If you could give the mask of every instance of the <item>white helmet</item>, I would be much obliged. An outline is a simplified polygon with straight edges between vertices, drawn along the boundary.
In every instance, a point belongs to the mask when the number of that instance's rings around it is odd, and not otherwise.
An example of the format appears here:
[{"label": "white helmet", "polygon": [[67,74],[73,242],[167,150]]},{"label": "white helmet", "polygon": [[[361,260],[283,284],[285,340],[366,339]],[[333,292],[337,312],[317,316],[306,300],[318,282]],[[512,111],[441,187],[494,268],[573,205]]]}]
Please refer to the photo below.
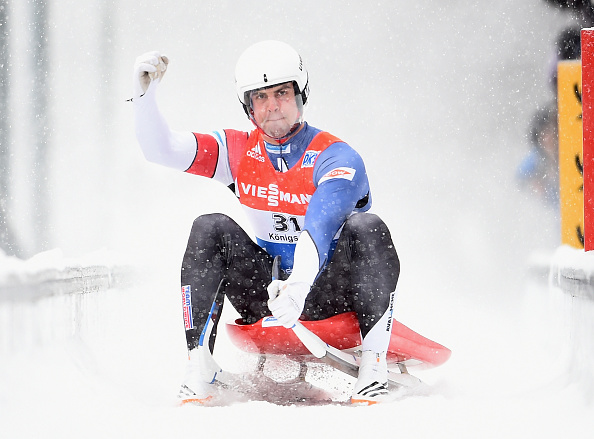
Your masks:
[{"label": "white helmet", "polygon": [[250,100],[247,92],[258,89],[292,81],[296,87],[295,94],[301,96],[303,105],[307,102],[307,97],[309,92],[308,83],[308,73],[299,54],[288,44],[278,41],[267,40],[255,44],[246,49],[238,59],[235,70],[235,80],[237,95],[249,117]]}]

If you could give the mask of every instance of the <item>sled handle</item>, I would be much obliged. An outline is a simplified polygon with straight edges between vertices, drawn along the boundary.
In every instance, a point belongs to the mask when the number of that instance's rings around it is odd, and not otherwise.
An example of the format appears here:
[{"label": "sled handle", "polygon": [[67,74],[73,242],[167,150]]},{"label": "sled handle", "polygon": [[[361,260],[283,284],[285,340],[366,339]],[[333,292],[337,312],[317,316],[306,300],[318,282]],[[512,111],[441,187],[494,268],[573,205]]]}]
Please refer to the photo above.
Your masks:
[{"label": "sled handle", "polygon": [[306,348],[310,351],[312,355],[319,359],[325,357],[327,353],[327,344],[322,341],[319,337],[306,328],[298,321],[291,329]]},{"label": "sled handle", "polygon": [[282,256],[278,255],[274,257],[274,258],[272,266],[272,280],[276,280],[280,279],[280,271],[281,257]]},{"label": "sled handle", "polygon": [[[308,350],[317,358],[321,358],[325,356],[327,352],[325,343],[314,334],[307,329],[298,321],[291,329]],[[279,279],[280,279],[280,271],[281,255],[274,256],[271,273],[273,281]]]}]

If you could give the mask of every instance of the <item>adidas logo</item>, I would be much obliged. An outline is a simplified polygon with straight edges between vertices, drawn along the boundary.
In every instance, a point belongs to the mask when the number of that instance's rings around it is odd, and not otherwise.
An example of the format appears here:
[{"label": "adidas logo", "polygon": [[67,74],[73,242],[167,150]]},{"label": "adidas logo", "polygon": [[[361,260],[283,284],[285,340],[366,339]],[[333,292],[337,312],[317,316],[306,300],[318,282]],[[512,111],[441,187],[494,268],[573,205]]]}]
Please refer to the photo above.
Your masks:
[{"label": "adidas logo", "polygon": [[252,158],[261,162],[265,162],[265,158],[263,157],[261,149],[260,144],[256,144],[255,146],[248,151],[247,151],[246,155]]},{"label": "adidas logo", "polygon": [[376,397],[382,395],[384,395],[388,393],[387,383],[380,383],[374,380],[374,382],[365,387],[356,394],[360,396],[371,397]]}]

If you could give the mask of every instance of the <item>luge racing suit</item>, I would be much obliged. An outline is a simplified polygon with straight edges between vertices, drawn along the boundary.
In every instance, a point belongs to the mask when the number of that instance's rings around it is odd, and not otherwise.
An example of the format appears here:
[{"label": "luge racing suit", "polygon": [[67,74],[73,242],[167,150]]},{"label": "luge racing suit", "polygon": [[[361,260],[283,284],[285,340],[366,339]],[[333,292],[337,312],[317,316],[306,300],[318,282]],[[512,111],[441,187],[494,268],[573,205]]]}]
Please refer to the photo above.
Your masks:
[{"label": "luge racing suit", "polygon": [[273,256],[281,255],[284,275],[292,272],[294,248],[303,232],[309,234],[317,250],[318,273],[305,303],[302,319],[322,319],[348,311],[356,311],[366,346],[378,352],[385,350],[386,335],[390,330],[393,300],[401,266],[388,229],[378,216],[365,212],[371,207],[371,195],[363,160],[349,145],[329,134],[304,123],[296,135],[282,146],[265,143],[259,130],[250,133],[233,130],[216,131],[210,134],[193,133],[191,137],[170,131],[148,92],[141,104],[135,104],[137,139],[149,160],[222,182],[234,191],[252,224],[257,238],[256,244],[229,216],[221,214],[202,215],[196,219],[191,230],[182,264],[181,278],[187,343],[190,349],[196,347],[219,285],[245,323],[252,323],[269,314],[266,287],[270,282]]}]

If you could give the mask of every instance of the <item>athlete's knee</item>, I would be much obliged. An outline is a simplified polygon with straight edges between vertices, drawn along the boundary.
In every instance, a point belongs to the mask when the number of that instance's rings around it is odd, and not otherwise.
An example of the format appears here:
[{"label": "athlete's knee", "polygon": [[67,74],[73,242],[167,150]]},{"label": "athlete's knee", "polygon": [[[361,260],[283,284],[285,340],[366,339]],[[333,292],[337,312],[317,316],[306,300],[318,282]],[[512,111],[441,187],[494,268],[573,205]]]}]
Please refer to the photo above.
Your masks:
[{"label": "athlete's knee", "polygon": [[207,230],[208,229],[219,228],[227,223],[235,223],[232,219],[226,215],[221,213],[211,213],[207,214],[201,215],[194,220],[193,224],[192,229],[196,230],[197,229]]},{"label": "athlete's knee", "polygon": [[343,232],[350,236],[350,241],[358,253],[364,254],[366,258],[371,258],[376,261],[380,261],[388,266],[395,277],[396,282],[400,271],[400,261],[388,227],[380,217],[374,214],[366,213],[358,213],[351,216],[346,222]]},{"label": "athlete's knee", "polygon": [[379,230],[389,232],[387,226],[379,216],[371,213],[355,213],[346,220],[344,229],[357,234],[367,234]]},{"label": "athlete's knee", "polygon": [[351,235],[356,241],[367,242],[371,242],[376,245],[382,243],[393,248],[393,244],[390,232],[388,227],[380,217],[374,214],[366,213],[357,213],[348,218],[345,224],[343,231]]},{"label": "athlete's knee", "polygon": [[212,213],[199,216],[194,220],[190,234],[191,239],[198,237],[213,237],[232,232],[240,228],[235,221],[225,214],[217,213]]}]

